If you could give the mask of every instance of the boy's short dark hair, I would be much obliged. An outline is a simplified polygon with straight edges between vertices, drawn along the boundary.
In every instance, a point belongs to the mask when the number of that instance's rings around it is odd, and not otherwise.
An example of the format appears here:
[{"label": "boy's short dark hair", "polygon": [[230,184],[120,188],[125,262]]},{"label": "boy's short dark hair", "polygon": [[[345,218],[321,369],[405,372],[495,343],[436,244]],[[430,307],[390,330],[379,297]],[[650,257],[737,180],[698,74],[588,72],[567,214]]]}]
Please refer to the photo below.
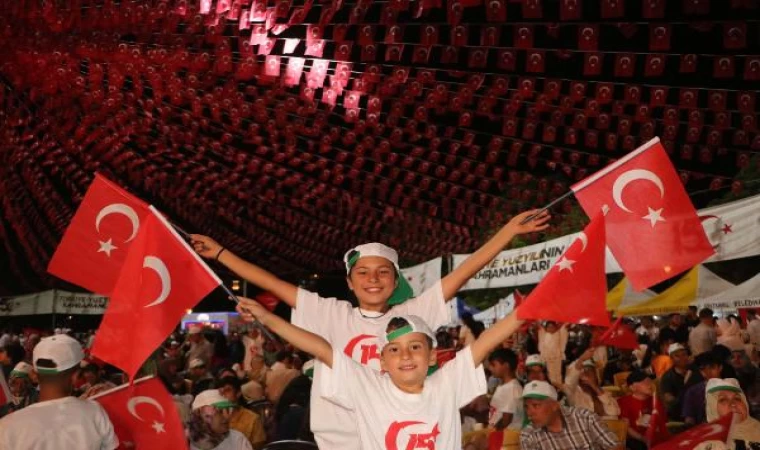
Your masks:
[{"label": "boy's short dark hair", "polygon": [[225,376],[216,383],[216,387],[219,388],[230,386],[237,392],[241,392],[241,388],[242,384],[240,380],[236,377],[229,376]]},{"label": "boy's short dark hair", "polygon": [[700,313],[698,314],[699,318],[712,318],[714,313],[713,310],[712,310],[708,308],[704,308],[698,312]]},{"label": "boy's short dark hair", "polygon": [[516,370],[518,358],[515,352],[510,349],[500,348],[492,352],[488,357],[489,362],[497,361],[501,363],[507,363],[511,370]]},{"label": "boy's short dark hair", "polygon": [[[401,317],[395,317],[390,320],[386,328],[386,334],[410,325],[408,321]],[[428,348],[431,349],[433,348],[433,342],[431,338],[426,335],[426,341],[428,344]]]},{"label": "boy's short dark hair", "polygon": [[694,362],[695,368],[702,369],[709,366],[722,366],[722,362],[720,357],[715,353],[711,351],[707,351],[700,354],[695,357]]},{"label": "boy's short dark hair", "polygon": [[288,359],[293,359],[293,353],[286,350],[282,350],[276,354],[276,362],[280,362],[284,361]]}]

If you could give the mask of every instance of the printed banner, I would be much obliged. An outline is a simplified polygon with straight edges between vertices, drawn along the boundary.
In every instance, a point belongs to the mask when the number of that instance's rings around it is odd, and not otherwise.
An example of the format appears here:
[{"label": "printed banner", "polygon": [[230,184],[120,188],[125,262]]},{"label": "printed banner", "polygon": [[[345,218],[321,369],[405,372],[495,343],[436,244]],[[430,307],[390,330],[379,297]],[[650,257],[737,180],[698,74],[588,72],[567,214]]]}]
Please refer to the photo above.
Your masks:
[{"label": "printed banner", "polygon": [[[715,207],[699,210],[698,214],[712,245],[717,253],[705,262],[715,262],[743,258],[760,254],[760,195]],[[475,275],[461,290],[513,287],[539,283],[548,270],[579,234],[575,233],[537,244],[512,250],[503,251],[490,263]],[[622,271],[607,248],[605,267],[607,273],[617,273]],[[469,255],[456,253],[453,257],[453,266],[458,267]]]},{"label": "printed banner", "polygon": [[99,315],[104,313],[108,303],[108,297],[86,293],[74,293],[56,290],[50,290],[42,292],[23,296],[0,298],[0,316],[17,316],[51,314],[84,315]]}]

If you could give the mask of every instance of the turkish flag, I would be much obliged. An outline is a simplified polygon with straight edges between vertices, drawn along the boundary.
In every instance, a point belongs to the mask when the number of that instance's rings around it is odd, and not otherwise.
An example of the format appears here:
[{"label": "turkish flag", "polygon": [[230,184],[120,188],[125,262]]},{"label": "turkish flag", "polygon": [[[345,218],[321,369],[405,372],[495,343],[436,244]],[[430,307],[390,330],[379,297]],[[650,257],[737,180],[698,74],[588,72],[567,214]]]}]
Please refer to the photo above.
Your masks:
[{"label": "turkish flag", "polygon": [[55,276],[97,293],[106,295],[110,294],[126,258],[127,252],[137,235],[142,221],[148,211],[148,205],[97,173],[48,265],[48,271]]},{"label": "turkish flag", "polygon": [[714,253],[694,208],[675,170],[658,138],[654,138],[628,155],[571,187],[588,216],[592,216],[601,210],[605,213],[607,226],[607,244],[637,292],[691,268]]},{"label": "turkish flag", "polygon": [[730,431],[732,420],[732,415],[728,414],[712,422],[699,425],[689,429],[688,431],[675,435],[670,439],[655,446],[651,450],[679,450],[689,448],[695,448],[698,444],[709,441],[718,441],[726,443]]},{"label": "turkish flag", "polygon": [[621,349],[627,349],[632,350],[639,349],[638,340],[634,331],[627,325],[622,322],[622,317],[619,317],[610,328],[609,328],[599,337],[598,345],[604,345],[614,347]]},{"label": "turkish flag", "polygon": [[[517,310],[519,319],[548,320],[566,323],[574,323],[603,326],[610,326],[609,317],[606,310],[605,239],[605,218],[600,212],[570,245],[539,284],[523,302]],[[583,309],[577,306],[583,304]]]},{"label": "turkish flag", "polygon": [[111,295],[110,302],[96,335],[92,351],[93,355],[125,371],[132,380],[141,365],[175,327],[187,310],[192,308],[222,282],[188,245],[155,210],[151,208],[128,254],[121,273]]},{"label": "turkish flag", "polygon": [[178,411],[170,394],[157,378],[152,377],[136,381],[133,385],[123,385],[89,398],[99,403],[104,408],[112,423],[120,444],[120,448],[129,448],[137,450],[162,448],[187,449],[187,441]]},{"label": "turkish flag", "polygon": [[667,415],[663,404],[657,395],[653,395],[652,398],[653,405],[651,414],[646,432],[646,438],[650,445],[650,446],[659,443],[668,436],[668,433],[666,425],[667,421]]},{"label": "turkish flag", "polygon": [[11,395],[7,381],[2,370],[0,370],[0,406],[8,404],[11,400]]}]

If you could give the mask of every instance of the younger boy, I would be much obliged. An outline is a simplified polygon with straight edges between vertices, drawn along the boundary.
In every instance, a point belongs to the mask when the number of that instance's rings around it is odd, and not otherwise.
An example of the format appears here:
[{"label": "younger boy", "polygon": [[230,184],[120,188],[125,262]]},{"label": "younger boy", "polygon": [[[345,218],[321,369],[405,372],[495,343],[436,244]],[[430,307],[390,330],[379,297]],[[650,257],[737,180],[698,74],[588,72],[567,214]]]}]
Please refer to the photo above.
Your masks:
[{"label": "younger boy", "polygon": [[496,389],[490,403],[489,420],[489,425],[500,430],[507,428],[517,430],[521,429],[523,424],[523,411],[521,398],[523,389],[516,377],[517,355],[511,350],[501,348],[494,351],[488,358],[489,369],[493,376],[500,379],[501,383]]},{"label": "younger boy", "polygon": [[435,335],[423,321],[415,316],[396,316],[389,319],[384,334],[379,335],[380,363],[385,375],[358,364],[320,337],[286,322],[270,312],[254,301],[241,298],[238,310],[246,321],[255,317],[286,340],[302,350],[314,354],[321,363],[315,373],[314,384],[320,384],[325,398],[353,411],[358,426],[361,449],[384,450],[388,448],[437,448],[452,449],[461,447],[461,424],[459,409],[476,397],[486,393],[486,381],[482,363],[492,349],[496,347],[519,327],[520,322],[513,313],[482,333],[472,345],[458,352],[457,357],[428,378],[428,368],[435,364]]},{"label": "younger boy", "polygon": [[[640,371],[634,371],[627,378],[627,384],[630,390],[630,394],[618,399],[618,404],[620,408],[620,418],[624,420],[628,423],[628,427],[626,447],[633,450],[644,450],[648,448],[648,444],[646,436],[652,418],[653,406],[654,384],[650,376]],[[666,432],[665,430],[659,429],[658,433]]]}]

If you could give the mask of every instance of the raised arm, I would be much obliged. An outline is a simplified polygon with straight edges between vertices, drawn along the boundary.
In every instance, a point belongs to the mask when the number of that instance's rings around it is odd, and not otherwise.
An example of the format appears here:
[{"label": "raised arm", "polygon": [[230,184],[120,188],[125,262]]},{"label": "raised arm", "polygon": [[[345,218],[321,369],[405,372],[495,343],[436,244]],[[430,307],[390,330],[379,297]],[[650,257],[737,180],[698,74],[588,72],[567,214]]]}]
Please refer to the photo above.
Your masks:
[{"label": "raised arm", "polygon": [[470,347],[474,363],[476,367],[482,363],[491,351],[492,351],[519,328],[523,322],[517,318],[515,310],[506,317],[502,319],[489,328],[482,332],[481,334]]},{"label": "raised arm", "polygon": [[467,258],[462,264],[442,279],[442,288],[444,297],[447,301],[453,298],[462,286],[488,263],[493,260],[506,245],[517,235],[540,231],[548,227],[547,221],[551,218],[546,210],[525,225],[520,223],[529,216],[538,212],[538,210],[529,210],[514,217],[505,225],[487,242],[474,253]]},{"label": "raised arm", "polygon": [[257,319],[265,326],[297,348],[314,356],[328,366],[332,368],[333,358],[332,347],[326,340],[319,336],[289,323],[278,316],[270,312],[256,301],[243,297],[239,297],[240,302],[237,307],[237,310],[245,321],[252,321]]},{"label": "raised arm", "polygon": [[193,234],[191,237],[193,246],[196,252],[205,258],[217,260],[239,276],[262,289],[270,292],[287,304],[291,307],[295,307],[296,303],[298,287],[277,277],[273,274],[254,264],[244,260],[209,237],[201,235]]}]

